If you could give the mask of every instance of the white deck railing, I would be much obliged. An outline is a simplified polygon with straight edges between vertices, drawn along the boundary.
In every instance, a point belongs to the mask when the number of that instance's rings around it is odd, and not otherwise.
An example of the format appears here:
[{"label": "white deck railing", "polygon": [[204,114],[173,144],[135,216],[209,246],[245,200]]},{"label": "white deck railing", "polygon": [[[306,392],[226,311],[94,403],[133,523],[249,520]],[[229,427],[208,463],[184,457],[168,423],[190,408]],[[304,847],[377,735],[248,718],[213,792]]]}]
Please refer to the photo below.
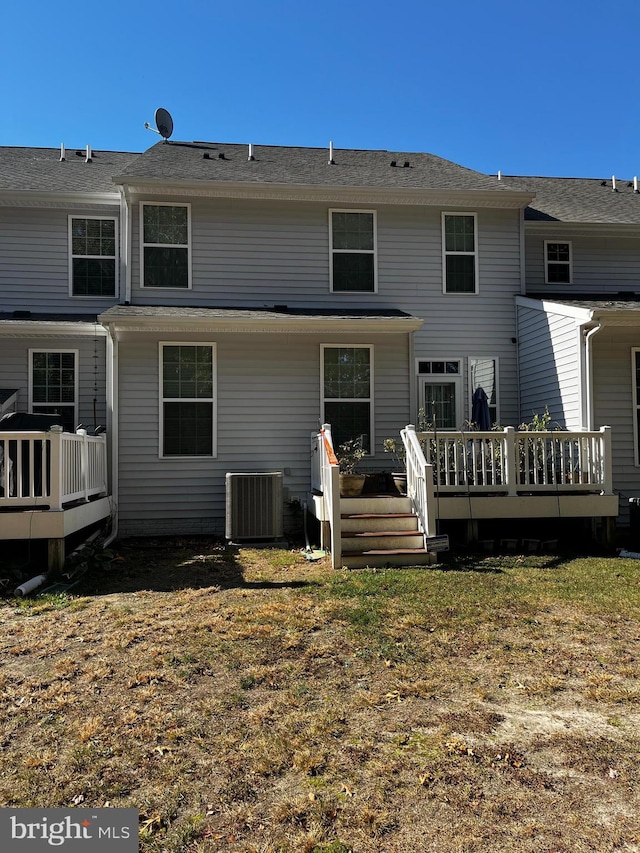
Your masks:
[{"label": "white deck railing", "polygon": [[465,492],[474,493],[501,493],[511,495],[541,492],[599,492],[612,495],[611,432],[610,427],[603,427],[598,431],[517,431],[511,426],[500,432],[421,432],[416,434],[427,461],[433,466],[435,487],[440,494]]},{"label": "white deck railing", "polygon": [[425,538],[435,535],[436,530],[435,517],[434,483],[432,467],[426,460],[424,453],[413,425],[408,425],[401,433],[405,453],[407,477],[407,495],[411,499],[412,507],[418,519],[420,529]]},{"label": "white deck railing", "polygon": [[107,493],[107,470],[106,435],[88,436],[84,428],[74,433],[66,433],[54,428],[48,432],[0,432],[0,508],[47,507],[51,510],[61,510],[65,504],[81,500],[87,501],[93,496]]},{"label": "white deck railing", "polygon": [[313,488],[321,492],[324,505],[323,512],[323,518],[329,519],[330,529],[330,543],[321,542],[323,548],[329,546],[333,568],[341,568],[342,560],[339,467],[334,451],[331,430],[329,424],[324,424],[321,431],[316,436],[317,447],[318,453],[313,456],[318,460],[312,468],[312,482]]}]

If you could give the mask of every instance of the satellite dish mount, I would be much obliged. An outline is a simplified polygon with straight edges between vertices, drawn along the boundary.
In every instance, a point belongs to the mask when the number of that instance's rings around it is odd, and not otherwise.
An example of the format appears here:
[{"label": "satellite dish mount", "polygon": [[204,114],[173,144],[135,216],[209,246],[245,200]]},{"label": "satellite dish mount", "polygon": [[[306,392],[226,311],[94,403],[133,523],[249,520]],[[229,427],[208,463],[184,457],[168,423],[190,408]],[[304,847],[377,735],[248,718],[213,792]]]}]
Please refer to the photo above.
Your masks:
[{"label": "satellite dish mount", "polygon": [[173,120],[170,113],[165,108],[157,108],[154,118],[157,129],[152,128],[148,122],[145,122],[145,128],[157,133],[162,136],[165,142],[170,138],[173,132]]}]

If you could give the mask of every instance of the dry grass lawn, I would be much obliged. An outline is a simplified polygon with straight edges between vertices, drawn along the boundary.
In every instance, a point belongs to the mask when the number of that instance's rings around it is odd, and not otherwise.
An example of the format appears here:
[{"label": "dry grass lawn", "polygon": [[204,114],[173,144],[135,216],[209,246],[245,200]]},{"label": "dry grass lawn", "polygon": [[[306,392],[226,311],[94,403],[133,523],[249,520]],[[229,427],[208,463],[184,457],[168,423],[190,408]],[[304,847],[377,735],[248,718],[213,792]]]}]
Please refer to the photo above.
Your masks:
[{"label": "dry grass lawn", "polygon": [[16,806],[134,806],[141,810],[141,851],[260,853],[446,853],[640,851],[640,562],[622,559],[518,557],[455,558],[433,570],[332,572],[326,561],[310,564],[298,552],[241,550],[202,540],[139,540],[120,546],[118,559],[99,573],[90,573],[69,593],[1,603],[0,804]]}]

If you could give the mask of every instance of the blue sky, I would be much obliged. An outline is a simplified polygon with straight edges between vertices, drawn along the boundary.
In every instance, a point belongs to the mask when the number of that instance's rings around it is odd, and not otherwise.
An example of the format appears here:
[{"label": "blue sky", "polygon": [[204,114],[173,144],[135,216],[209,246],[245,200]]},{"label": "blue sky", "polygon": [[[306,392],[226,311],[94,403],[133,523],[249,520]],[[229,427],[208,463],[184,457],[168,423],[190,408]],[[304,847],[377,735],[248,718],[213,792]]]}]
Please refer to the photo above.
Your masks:
[{"label": "blue sky", "polygon": [[174,117],[174,139],[296,145],[377,148],[404,151],[426,151],[490,173],[629,178],[640,173],[640,41],[638,0],[540,0],[536,3],[458,0],[449,4],[410,0],[402,3],[268,0],[229,2],[123,0],[67,4],[34,0],[4,5],[1,17],[4,34],[0,59],[3,109],[0,119],[0,145],[59,146],[144,150],[160,138],[143,128],[161,105]]}]

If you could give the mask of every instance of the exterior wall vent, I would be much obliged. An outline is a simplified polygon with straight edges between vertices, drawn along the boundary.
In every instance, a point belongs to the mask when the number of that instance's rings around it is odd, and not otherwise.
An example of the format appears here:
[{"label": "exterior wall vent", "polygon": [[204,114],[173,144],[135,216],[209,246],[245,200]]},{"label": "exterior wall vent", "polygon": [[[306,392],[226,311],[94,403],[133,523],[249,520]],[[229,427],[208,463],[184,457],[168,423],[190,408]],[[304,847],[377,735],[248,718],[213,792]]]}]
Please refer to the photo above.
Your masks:
[{"label": "exterior wall vent", "polygon": [[282,472],[271,472],[267,473],[226,473],[226,538],[230,540],[255,539],[276,539],[283,536],[283,501]]}]

